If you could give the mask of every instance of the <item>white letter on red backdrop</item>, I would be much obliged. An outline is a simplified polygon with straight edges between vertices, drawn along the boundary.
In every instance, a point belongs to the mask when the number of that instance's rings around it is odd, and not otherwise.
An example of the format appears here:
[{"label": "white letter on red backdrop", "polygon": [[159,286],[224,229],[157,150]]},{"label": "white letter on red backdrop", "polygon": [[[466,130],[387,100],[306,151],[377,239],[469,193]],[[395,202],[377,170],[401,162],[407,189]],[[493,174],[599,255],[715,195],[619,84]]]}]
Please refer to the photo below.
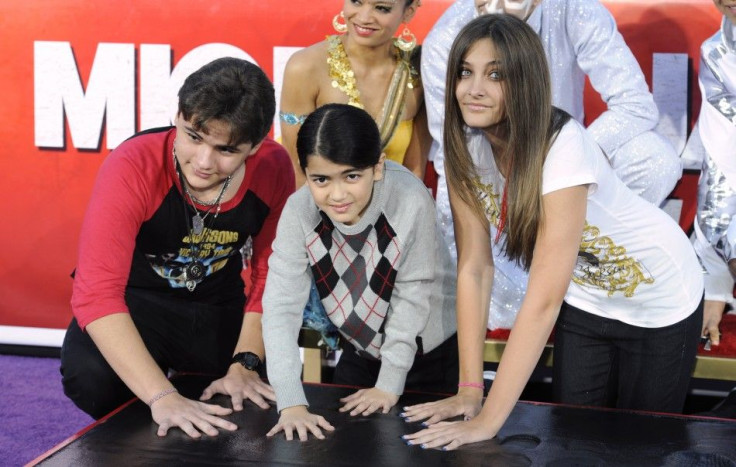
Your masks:
[{"label": "white letter on red backdrop", "polygon": [[170,125],[168,112],[170,105],[170,95],[168,91],[171,74],[171,49],[170,45],[146,44],[141,44],[140,49],[140,126],[141,130]]},{"label": "white letter on red backdrop", "polygon": [[64,114],[66,114],[74,147],[82,149],[99,149],[102,122],[106,120],[107,148],[111,149],[135,132],[135,50],[133,44],[99,43],[85,93],[71,47],[70,42],[58,42],[36,41],[34,45],[35,145],[39,147],[64,147]]},{"label": "white letter on red backdrop", "polygon": [[209,43],[197,47],[185,54],[171,72],[169,45],[141,45],[141,130],[168,125],[172,122],[176,114],[178,99],[178,90],[189,75],[204,65],[216,59],[223,57],[236,57],[257,64],[251,56],[241,49],[232,45],[223,43]]}]

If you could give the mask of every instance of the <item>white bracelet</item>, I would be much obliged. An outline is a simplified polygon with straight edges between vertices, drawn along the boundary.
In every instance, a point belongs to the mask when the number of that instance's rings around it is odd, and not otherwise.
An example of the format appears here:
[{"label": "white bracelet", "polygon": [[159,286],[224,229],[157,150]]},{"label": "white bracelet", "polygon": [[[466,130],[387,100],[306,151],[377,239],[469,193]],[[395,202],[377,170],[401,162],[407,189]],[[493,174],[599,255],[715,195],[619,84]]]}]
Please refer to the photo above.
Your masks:
[{"label": "white bracelet", "polygon": [[160,392],[155,395],[148,401],[147,405],[150,406],[157,401],[162,398],[170,394],[178,392],[177,389],[172,387],[172,388],[167,389]]}]

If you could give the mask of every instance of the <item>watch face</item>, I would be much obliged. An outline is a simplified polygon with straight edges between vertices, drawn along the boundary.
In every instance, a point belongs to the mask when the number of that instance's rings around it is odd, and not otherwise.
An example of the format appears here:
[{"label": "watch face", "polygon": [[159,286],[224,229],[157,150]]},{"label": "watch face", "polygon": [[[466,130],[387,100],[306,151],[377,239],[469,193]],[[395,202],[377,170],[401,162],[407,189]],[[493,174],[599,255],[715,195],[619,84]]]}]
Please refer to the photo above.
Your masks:
[{"label": "watch face", "polygon": [[242,352],[237,354],[233,357],[233,361],[241,364],[247,369],[255,371],[261,365],[261,361],[259,357],[255,354],[251,352]]}]

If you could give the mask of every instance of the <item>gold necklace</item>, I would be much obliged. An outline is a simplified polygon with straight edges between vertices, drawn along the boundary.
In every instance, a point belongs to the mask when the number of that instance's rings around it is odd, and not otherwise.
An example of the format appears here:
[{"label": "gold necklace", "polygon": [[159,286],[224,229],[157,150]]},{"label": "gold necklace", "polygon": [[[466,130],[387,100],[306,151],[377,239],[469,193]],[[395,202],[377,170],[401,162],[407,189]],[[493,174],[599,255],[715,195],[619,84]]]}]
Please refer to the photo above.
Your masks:
[{"label": "gold necklace", "polygon": [[349,99],[348,104],[363,109],[364,107],[360,101],[360,92],[358,89],[354,74],[343,45],[340,36],[333,35],[327,37],[328,45],[328,53],[327,62],[329,66],[329,72],[332,79],[332,87],[339,89],[347,95]]},{"label": "gold necklace", "polygon": [[[329,66],[329,74],[332,79],[331,84],[333,88],[337,88],[347,95],[349,99],[348,104],[363,109],[364,107],[360,100],[360,95],[352,68],[340,37],[336,35],[327,36],[328,46],[328,55],[327,62]],[[396,59],[405,62],[410,72],[410,76],[406,86],[411,89],[417,86],[419,79],[419,74],[411,64],[406,54],[402,54],[401,50],[394,44],[395,51],[397,55]]]}]

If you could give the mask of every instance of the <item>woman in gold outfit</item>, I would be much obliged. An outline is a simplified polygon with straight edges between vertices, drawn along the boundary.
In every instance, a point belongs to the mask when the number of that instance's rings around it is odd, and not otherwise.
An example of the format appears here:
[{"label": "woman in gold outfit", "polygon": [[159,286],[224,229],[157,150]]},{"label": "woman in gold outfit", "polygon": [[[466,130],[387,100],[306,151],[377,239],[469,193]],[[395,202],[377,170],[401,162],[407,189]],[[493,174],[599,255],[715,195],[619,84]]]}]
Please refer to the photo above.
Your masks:
[{"label": "woman in gold outfit", "polygon": [[[431,138],[428,133],[419,70],[417,41],[406,25],[411,20],[420,4],[419,0],[344,0],[343,10],[333,19],[333,26],[339,34],[329,36],[323,41],[296,52],[286,64],[280,107],[282,141],[291,156],[295,171],[297,188],[304,184],[304,176],[298,163],[295,145],[298,131],[306,116],[318,107],[330,103],[345,103],[365,109],[376,121],[380,129],[383,148],[388,158],[404,165],[419,177],[423,178]],[[404,25],[401,35],[394,39],[398,28]]]}]

